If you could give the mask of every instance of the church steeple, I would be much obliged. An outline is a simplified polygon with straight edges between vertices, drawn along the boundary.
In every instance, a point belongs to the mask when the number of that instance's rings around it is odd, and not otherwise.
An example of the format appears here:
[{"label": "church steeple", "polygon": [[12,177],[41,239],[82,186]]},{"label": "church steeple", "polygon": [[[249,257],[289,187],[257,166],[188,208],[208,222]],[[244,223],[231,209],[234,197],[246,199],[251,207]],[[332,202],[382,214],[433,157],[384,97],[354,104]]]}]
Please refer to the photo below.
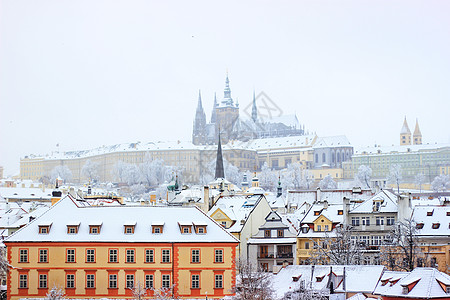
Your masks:
[{"label": "church steeple", "polygon": [[222,105],[225,106],[234,106],[233,100],[231,97],[231,90],[229,84],[228,72],[226,76],[226,77],[224,93],[224,98],[222,101]]},{"label": "church steeple", "polygon": [[400,145],[411,145],[411,132],[407,124],[406,115],[404,121],[400,134]]},{"label": "church steeple", "polygon": [[221,142],[220,133],[219,131],[219,136],[217,152],[216,165],[215,175],[215,179],[221,178],[225,178],[223,160]]},{"label": "church steeple", "polygon": [[214,93],[214,101],[211,117],[211,123],[216,123],[216,112],[217,102],[216,93]]},{"label": "church steeple", "polygon": [[252,116],[251,114],[252,119],[256,124],[257,120],[257,109],[256,104],[255,91],[253,91],[253,95],[252,112]]},{"label": "church steeple", "polygon": [[421,145],[422,143],[422,135],[419,127],[418,120],[416,117],[415,131],[414,129],[413,138],[413,144],[416,145]]},{"label": "church steeple", "polygon": [[206,135],[206,115],[203,108],[202,103],[201,95],[201,91],[199,89],[198,103],[195,116],[193,128],[193,143],[196,144],[201,144],[205,143]]}]

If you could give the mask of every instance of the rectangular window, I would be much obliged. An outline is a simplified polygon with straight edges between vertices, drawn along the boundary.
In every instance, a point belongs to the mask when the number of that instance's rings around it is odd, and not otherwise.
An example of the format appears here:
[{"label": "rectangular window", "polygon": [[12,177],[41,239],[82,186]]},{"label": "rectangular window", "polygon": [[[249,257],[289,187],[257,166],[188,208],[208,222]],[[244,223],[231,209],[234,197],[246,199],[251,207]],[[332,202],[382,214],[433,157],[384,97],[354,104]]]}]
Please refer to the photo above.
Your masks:
[{"label": "rectangular window", "polygon": [[66,260],[68,263],[72,263],[75,262],[75,249],[67,249],[66,252]]},{"label": "rectangular window", "polygon": [[75,275],[73,274],[67,274],[66,277],[66,288],[75,288]]},{"label": "rectangular window", "polygon": [[394,225],[395,221],[395,217],[386,217],[386,224],[389,225]]},{"label": "rectangular window", "polygon": [[310,246],[309,242],[305,242],[305,249],[309,249],[310,247]]},{"label": "rectangular window", "polygon": [[284,230],[277,230],[277,237],[284,237]]},{"label": "rectangular window", "polygon": [[192,250],[192,256],[191,254],[192,259],[192,263],[199,263],[200,261],[200,251],[199,249],[196,249]]},{"label": "rectangular window", "polygon": [[360,225],[359,221],[359,217],[353,217],[351,218],[352,226],[358,226]]},{"label": "rectangular window", "polygon": [[109,277],[109,287],[110,289],[114,289],[117,288],[117,274],[110,274]]},{"label": "rectangular window", "polygon": [[370,217],[362,217],[362,225],[364,225],[369,226],[370,224]]},{"label": "rectangular window", "polygon": [[28,262],[28,249],[20,249],[19,254],[20,252],[19,258],[19,262],[25,263],[23,262]]},{"label": "rectangular window", "polygon": [[152,289],[154,287],[153,282],[153,275],[145,275],[145,287],[148,289]]},{"label": "rectangular window", "polygon": [[86,277],[86,288],[95,288],[95,275],[93,274],[87,274]]},{"label": "rectangular window", "polygon": [[130,289],[134,287],[134,275],[130,274],[127,274],[126,277],[126,286],[129,290]]},{"label": "rectangular window", "polygon": [[43,289],[47,288],[47,274],[39,274],[39,288],[45,288]]},{"label": "rectangular window", "polygon": [[265,235],[263,236],[270,238],[271,236],[271,231],[269,230],[265,230]]},{"label": "rectangular window", "polygon": [[223,275],[215,275],[215,287],[216,289],[220,289],[223,288]]},{"label": "rectangular window", "polygon": [[162,275],[162,287],[165,288],[170,288],[170,275]]},{"label": "rectangular window", "polygon": [[145,252],[145,262],[148,263],[153,263],[154,261],[154,250],[152,249],[146,249]]},{"label": "rectangular window", "polygon": [[118,261],[118,250],[116,249],[109,249],[109,262],[112,263],[117,263]]},{"label": "rectangular window", "polygon": [[324,225],[324,229],[325,231],[329,231],[329,225]]},{"label": "rectangular window", "polygon": [[28,288],[28,280],[27,282],[28,276],[25,274],[20,274],[19,277],[19,288]]},{"label": "rectangular window", "polygon": [[86,262],[95,262],[95,249],[87,249],[86,252]]},{"label": "rectangular window", "polygon": [[133,249],[127,249],[126,252],[126,262],[129,263],[134,263],[135,261],[135,250]]},{"label": "rectangular window", "polygon": [[223,261],[223,250],[221,249],[215,249],[215,263],[222,263]]},{"label": "rectangular window", "polygon": [[379,226],[384,225],[384,217],[376,217],[376,225]]},{"label": "rectangular window", "polygon": [[39,262],[42,263],[47,263],[48,261],[48,250],[46,249],[39,249]]},{"label": "rectangular window", "polygon": [[199,287],[199,275],[195,274],[191,276],[191,288],[194,289],[198,289]]},{"label": "rectangular window", "polygon": [[170,261],[170,250],[167,249],[163,249],[162,252],[162,262],[165,263],[169,263]]},{"label": "rectangular window", "polygon": [[317,231],[321,231],[321,225],[317,225]]}]

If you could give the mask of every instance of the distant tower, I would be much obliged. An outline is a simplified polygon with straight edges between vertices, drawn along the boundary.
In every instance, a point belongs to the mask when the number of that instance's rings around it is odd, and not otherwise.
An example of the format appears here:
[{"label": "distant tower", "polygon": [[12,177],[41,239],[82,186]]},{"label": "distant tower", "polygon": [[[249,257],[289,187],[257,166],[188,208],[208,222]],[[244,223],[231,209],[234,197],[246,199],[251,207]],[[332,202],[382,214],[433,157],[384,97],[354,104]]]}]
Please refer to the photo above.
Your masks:
[{"label": "distant tower", "polygon": [[219,128],[221,129],[222,139],[223,142],[226,143],[232,138],[233,130],[235,123],[239,117],[239,105],[235,103],[231,97],[231,90],[230,88],[228,74],[227,74],[225,83],[224,96],[223,100],[216,106],[216,112],[215,132],[217,137],[219,132]]},{"label": "distant tower", "polygon": [[198,104],[194,121],[192,141],[194,145],[203,144],[206,142],[206,116],[202,106],[201,94],[199,90]]},{"label": "distant tower", "polygon": [[216,108],[218,104],[217,103],[216,92],[214,95],[214,101],[211,117],[211,123],[216,123]]},{"label": "distant tower", "polygon": [[215,174],[215,179],[221,178],[225,178],[223,160],[221,144],[220,133],[219,134],[218,146],[217,151],[216,167]]},{"label": "distant tower", "polygon": [[255,91],[253,91],[253,99],[252,108],[252,112],[251,116],[253,121],[256,123],[257,121],[257,109],[256,104]]},{"label": "distant tower", "polygon": [[411,132],[407,124],[406,115],[404,121],[400,134],[400,145],[411,145]]},{"label": "distant tower", "polygon": [[277,194],[277,198],[281,196],[282,196],[282,192],[281,179],[279,175],[278,181]]},{"label": "distant tower", "polygon": [[413,144],[416,145],[421,145],[422,143],[422,135],[419,126],[418,121],[416,118],[416,122],[415,129],[413,135]]}]

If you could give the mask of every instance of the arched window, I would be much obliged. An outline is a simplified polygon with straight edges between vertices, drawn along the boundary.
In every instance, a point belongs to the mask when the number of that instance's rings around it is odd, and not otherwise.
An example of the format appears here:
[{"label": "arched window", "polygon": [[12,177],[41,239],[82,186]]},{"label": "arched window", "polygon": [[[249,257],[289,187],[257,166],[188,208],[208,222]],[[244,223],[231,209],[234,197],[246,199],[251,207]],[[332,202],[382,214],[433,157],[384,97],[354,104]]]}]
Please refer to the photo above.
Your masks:
[{"label": "arched window", "polygon": [[322,162],[325,163],[326,161],[326,155],[324,152],[322,155]]},{"label": "arched window", "polygon": [[340,160],[340,152],[337,152],[336,155],[336,160],[339,164]]},{"label": "arched window", "polygon": [[334,163],[335,163],[335,152],[333,151],[331,155],[331,162]]},{"label": "arched window", "polygon": [[317,153],[315,155],[315,162],[318,163],[319,159],[319,157]]}]

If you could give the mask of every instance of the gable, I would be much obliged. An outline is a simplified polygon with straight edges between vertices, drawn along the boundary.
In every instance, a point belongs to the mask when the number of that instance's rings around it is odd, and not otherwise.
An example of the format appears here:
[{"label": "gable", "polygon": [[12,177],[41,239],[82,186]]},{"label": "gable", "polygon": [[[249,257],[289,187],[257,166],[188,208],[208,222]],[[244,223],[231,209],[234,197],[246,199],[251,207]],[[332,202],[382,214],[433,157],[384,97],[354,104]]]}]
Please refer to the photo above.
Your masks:
[{"label": "gable", "polygon": [[224,212],[219,208],[211,214],[210,217],[216,221],[227,221],[232,222],[232,221],[225,212]]}]

